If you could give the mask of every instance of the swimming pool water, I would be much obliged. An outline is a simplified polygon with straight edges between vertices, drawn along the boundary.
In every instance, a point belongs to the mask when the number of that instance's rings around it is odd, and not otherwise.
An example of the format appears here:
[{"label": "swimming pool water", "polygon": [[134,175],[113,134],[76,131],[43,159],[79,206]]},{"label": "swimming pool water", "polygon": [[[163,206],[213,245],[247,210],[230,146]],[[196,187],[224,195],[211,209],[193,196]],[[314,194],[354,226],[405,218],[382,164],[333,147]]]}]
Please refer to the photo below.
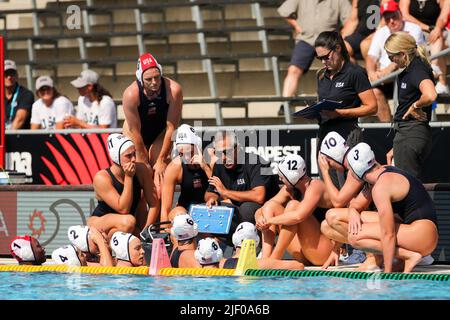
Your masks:
[{"label": "swimming pool water", "polygon": [[368,280],[357,280],[337,278],[318,277],[306,278],[296,278],[216,277],[149,277],[133,275],[92,275],[88,274],[40,273],[0,272],[0,300],[7,300],[37,299],[44,300],[180,300],[279,300],[313,300],[317,299],[346,300],[372,299],[389,300],[398,299],[402,300],[421,299],[429,300],[436,299],[450,299],[450,283],[424,280],[379,280],[375,278]]}]

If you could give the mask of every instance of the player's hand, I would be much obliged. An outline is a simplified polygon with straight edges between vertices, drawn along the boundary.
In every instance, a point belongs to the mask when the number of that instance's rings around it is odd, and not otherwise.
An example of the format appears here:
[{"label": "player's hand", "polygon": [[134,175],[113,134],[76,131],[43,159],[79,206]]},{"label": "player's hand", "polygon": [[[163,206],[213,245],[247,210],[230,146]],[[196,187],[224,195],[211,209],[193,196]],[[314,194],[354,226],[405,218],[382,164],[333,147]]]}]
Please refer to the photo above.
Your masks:
[{"label": "player's hand", "polygon": [[339,262],[339,247],[337,250],[335,249],[332,250],[326,262],[322,265],[322,269],[326,269],[330,266],[335,265],[333,266],[338,266]]},{"label": "player's hand", "polygon": [[161,194],[161,189],[164,177],[164,173],[167,166],[167,165],[168,164],[161,160],[157,160],[154,166],[153,167],[154,178],[154,182],[157,192],[159,199]]},{"label": "player's hand", "polygon": [[416,109],[412,106],[409,107],[409,108],[402,118],[404,120],[405,120],[410,116],[417,120],[421,121],[425,121],[427,120],[427,116],[425,112],[420,108]]},{"label": "player's hand", "polygon": [[348,221],[348,233],[353,235],[357,235],[359,231],[363,230],[362,229],[361,218],[359,213],[355,210],[351,210],[349,213]]},{"label": "player's hand", "polygon": [[328,171],[330,167],[328,162],[326,156],[319,154],[318,159],[319,166],[321,170],[321,172]]},{"label": "player's hand", "polygon": [[136,166],[134,162],[129,162],[123,165],[122,166],[122,167],[124,171],[126,176],[133,177],[135,174],[136,170]]},{"label": "player's hand", "polygon": [[255,215],[255,218],[256,228],[261,231],[267,230],[270,226],[270,224],[268,224],[266,219],[262,213],[263,212],[257,212],[259,213]]},{"label": "player's hand", "polygon": [[208,179],[210,185],[214,186],[216,190],[221,196],[226,198],[224,195],[225,192],[228,191],[223,184],[220,179],[216,176],[213,176]]},{"label": "player's hand", "polygon": [[206,202],[206,206],[209,208],[212,208],[212,206],[217,206],[218,204],[217,199],[215,198],[211,198]]}]

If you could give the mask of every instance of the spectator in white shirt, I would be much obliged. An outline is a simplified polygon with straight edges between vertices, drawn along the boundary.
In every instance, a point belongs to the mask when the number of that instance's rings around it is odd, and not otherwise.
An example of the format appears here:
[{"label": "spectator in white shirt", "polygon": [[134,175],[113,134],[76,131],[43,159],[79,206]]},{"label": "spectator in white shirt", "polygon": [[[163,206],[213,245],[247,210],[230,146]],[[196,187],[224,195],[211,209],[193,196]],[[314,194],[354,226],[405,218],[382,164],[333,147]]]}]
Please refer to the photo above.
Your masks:
[{"label": "spectator in white shirt", "polygon": [[[425,38],[420,26],[410,22],[404,21],[397,2],[392,0],[382,4],[380,11],[385,22],[385,26],[376,31],[370,46],[366,63],[366,67],[370,81],[373,82],[388,75],[398,69],[397,64],[390,61],[384,46],[387,39],[391,34],[400,31],[407,32],[415,38],[417,45],[425,44]],[[393,80],[390,82],[381,84],[381,85],[374,87],[374,92],[377,99],[378,107],[377,116],[381,122],[390,122],[392,117],[387,98],[392,98],[393,92]]]},{"label": "spectator in white shirt", "polygon": [[84,70],[77,79],[71,81],[71,84],[78,89],[79,93],[77,112],[76,116],[67,117],[64,122],[64,126],[67,128],[117,128],[117,113],[115,104],[110,93],[98,83],[99,76],[95,71],[89,70]]},{"label": "spectator in white shirt", "polygon": [[64,117],[74,113],[73,105],[67,97],[61,95],[54,86],[53,80],[47,76],[41,76],[36,81],[36,94],[39,99],[32,105],[31,125],[31,129],[64,129]]}]

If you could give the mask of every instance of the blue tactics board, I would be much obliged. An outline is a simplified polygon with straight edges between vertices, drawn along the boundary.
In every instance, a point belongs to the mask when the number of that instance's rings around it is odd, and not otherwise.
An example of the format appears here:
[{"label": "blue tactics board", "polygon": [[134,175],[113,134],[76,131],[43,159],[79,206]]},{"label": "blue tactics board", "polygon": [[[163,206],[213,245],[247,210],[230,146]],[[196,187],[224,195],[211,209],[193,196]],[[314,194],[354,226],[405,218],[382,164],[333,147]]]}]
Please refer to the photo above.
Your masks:
[{"label": "blue tactics board", "polygon": [[228,234],[230,230],[231,223],[234,211],[234,208],[225,206],[212,206],[212,208],[209,208],[205,205],[191,205],[189,212],[193,219],[198,225],[198,230],[200,233],[223,234]]}]

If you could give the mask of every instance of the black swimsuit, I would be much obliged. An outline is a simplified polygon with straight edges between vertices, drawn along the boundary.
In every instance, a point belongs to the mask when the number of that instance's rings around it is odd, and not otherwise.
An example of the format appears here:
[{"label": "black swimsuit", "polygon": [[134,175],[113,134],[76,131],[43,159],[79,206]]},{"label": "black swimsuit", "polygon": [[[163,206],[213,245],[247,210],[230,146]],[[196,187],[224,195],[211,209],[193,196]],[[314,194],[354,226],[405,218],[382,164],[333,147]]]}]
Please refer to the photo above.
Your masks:
[{"label": "black swimsuit", "polygon": [[146,146],[149,147],[156,139],[160,133],[166,129],[167,121],[167,117],[169,106],[167,102],[167,97],[164,77],[161,80],[161,92],[155,99],[148,99],[140,82],[138,80],[137,82],[139,90],[140,103],[138,107],[138,110],[141,123],[141,135]]},{"label": "black swimsuit", "polygon": [[[133,178],[133,198],[132,205],[130,209],[130,214],[134,215],[140,199],[141,197],[141,191],[142,189],[138,180],[136,174]],[[100,217],[106,214],[112,213],[116,213],[114,209],[109,206],[105,201],[98,201],[98,204],[91,215]],[[119,194],[122,194],[124,186],[121,182],[120,183],[111,171],[110,168],[107,168],[106,171],[110,176],[112,180],[113,186]]]},{"label": "black swimsuit", "polygon": [[227,258],[223,265],[223,269],[236,269],[238,262],[238,258]]},{"label": "black swimsuit", "polygon": [[188,210],[191,204],[197,204],[205,202],[204,197],[206,191],[209,185],[207,176],[204,170],[200,168],[189,168],[186,164],[182,163],[182,180],[180,184],[181,192],[178,201],[178,206],[181,206]]},{"label": "black swimsuit", "polygon": [[386,166],[384,171],[380,174],[380,176],[385,173],[395,173],[404,176],[408,181],[410,185],[408,193],[401,201],[392,202],[392,206],[394,213],[398,214],[403,220],[403,224],[410,224],[416,220],[427,219],[433,221],[437,226],[437,220],[436,213],[433,202],[431,198],[421,182],[403,170],[390,166]]},{"label": "black swimsuit", "polygon": [[179,262],[181,255],[185,250],[181,250],[181,251],[177,248],[175,248],[172,253],[170,259],[171,266],[174,268],[178,268],[179,266]]},{"label": "black swimsuit", "polygon": [[[312,214],[317,220],[319,223],[320,225],[322,221],[325,220],[326,213],[329,209],[330,208],[326,208],[316,207]],[[297,200],[301,201],[303,198],[303,196],[300,191],[296,188],[294,188],[294,198]]]}]

